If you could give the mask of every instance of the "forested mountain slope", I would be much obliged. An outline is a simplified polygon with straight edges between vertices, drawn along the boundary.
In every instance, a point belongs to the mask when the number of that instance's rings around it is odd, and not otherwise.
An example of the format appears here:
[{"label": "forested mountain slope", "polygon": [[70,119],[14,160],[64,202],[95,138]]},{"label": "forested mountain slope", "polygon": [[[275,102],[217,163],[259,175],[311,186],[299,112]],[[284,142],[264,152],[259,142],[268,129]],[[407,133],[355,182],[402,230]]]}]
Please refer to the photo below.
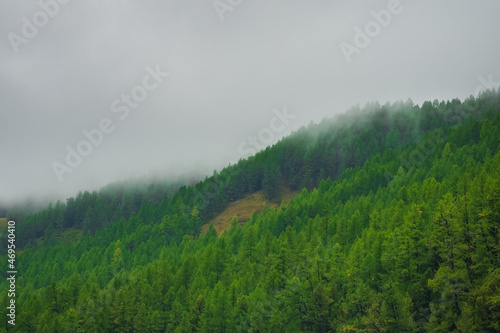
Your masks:
[{"label": "forested mountain slope", "polygon": [[[201,226],[223,211],[229,202],[240,199],[249,194],[262,190],[266,198],[279,203],[281,198],[280,188],[285,185],[293,191],[298,191],[303,188],[312,189],[324,178],[336,180],[344,170],[362,165],[370,157],[390,149],[396,153],[421,141],[424,134],[439,127],[444,133],[470,116],[479,119],[488,111],[496,108],[500,105],[498,93],[490,91],[482,94],[480,98],[469,97],[462,104],[461,100],[424,102],[421,107],[413,104],[410,100],[381,106],[375,102],[362,108],[355,107],[343,115],[303,128],[263,151],[224,169],[194,186],[185,186],[176,192],[178,184],[161,183],[136,189],[125,186],[109,186],[99,192],[84,192],[73,198],[69,198],[66,203],[58,202],[40,213],[19,217],[19,211],[7,217],[17,219],[19,226],[18,246],[33,245],[36,239],[57,239],[65,229],[74,228],[92,233],[105,227],[109,222],[129,218],[144,206],[151,219],[159,220],[166,214],[176,213],[183,216],[184,222],[176,228],[182,234],[189,233],[196,237],[199,233]],[[200,213],[198,224],[189,218],[194,205]],[[373,179],[372,190],[388,182],[384,179]],[[419,158],[417,153],[403,160],[404,167],[409,167],[413,159]]]},{"label": "forested mountain slope", "polygon": [[[130,216],[107,221],[89,231],[81,240],[66,244],[57,237],[67,226],[53,226],[53,235],[36,246],[29,236],[18,259],[18,315],[14,331],[23,332],[321,332],[498,332],[500,328],[500,158],[499,143],[500,123],[500,92],[490,91],[465,101],[427,102],[420,107],[408,102],[382,106],[373,105],[336,119],[309,126],[252,157],[227,168],[194,186],[182,186],[176,193],[158,200],[141,203]],[[242,226],[235,220],[232,228],[218,236],[212,227],[200,237],[200,227],[227,206],[229,202],[261,189],[269,200],[279,201],[282,183],[300,192],[289,204],[263,210]],[[6,280],[0,286],[2,307],[8,304]],[[25,218],[26,228],[40,217]],[[82,220],[68,227],[80,229]],[[64,215],[70,205],[60,204]],[[1,327],[8,327],[3,317]]]}]

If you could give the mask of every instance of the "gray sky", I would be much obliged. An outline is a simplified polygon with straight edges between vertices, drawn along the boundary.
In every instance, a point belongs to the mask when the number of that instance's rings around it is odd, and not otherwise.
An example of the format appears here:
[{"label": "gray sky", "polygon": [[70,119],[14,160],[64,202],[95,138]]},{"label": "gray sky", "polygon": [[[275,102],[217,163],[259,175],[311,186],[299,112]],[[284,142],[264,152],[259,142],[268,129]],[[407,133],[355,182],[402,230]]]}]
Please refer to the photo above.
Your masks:
[{"label": "gray sky", "polygon": [[[255,151],[252,145],[264,146],[300,127],[344,111],[354,105],[374,101],[384,102],[410,99],[420,104],[423,100],[464,98],[500,80],[500,46],[498,42],[500,2],[496,0],[470,1],[391,0],[387,1],[209,0],[198,1],[66,0],[19,1],[1,0],[0,8],[0,201],[30,196],[72,196],[79,190],[96,189],[112,181],[151,174],[176,175],[194,171],[208,173]],[[68,148],[86,155],[67,162]],[[85,137],[83,130],[92,131],[94,143]]]}]

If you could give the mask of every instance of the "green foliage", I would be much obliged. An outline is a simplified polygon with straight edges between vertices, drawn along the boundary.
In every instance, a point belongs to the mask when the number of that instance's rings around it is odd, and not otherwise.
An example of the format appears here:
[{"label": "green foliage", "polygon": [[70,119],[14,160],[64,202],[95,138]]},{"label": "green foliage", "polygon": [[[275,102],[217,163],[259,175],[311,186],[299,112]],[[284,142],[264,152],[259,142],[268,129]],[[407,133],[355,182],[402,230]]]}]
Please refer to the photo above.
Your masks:
[{"label": "green foliage", "polygon": [[[183,186],[169,196],[162,192],[143,200],[134,191],[85,193],[25,218],[19,233],[24,248],[18,256],[18,325],[10,328],[3,317],[0,326],[14,332],[406,332],[498,332],[500,328],[500,155],[498,135],[500,131],[499,92],[486,92],[478,100],[424,103],[421,108],[409,102],[390,105],[369,105],[361,112],[363,119],[349,115],[301,130],[272,147],[193,186]],[[230,202],[259,189],[271,200],[278,199],[282,185],[302,190],[287,204],[255,214],[242,227],[235,217],[231,228],[218,237],[212,225],[203,236],[199,229]],[[83,229],[86,235],[68,242],[60,237],[67,228]],[[1,305],[6,307],[8,282],[0,281]],[[44,237],[38,245],[32,240]]]}]

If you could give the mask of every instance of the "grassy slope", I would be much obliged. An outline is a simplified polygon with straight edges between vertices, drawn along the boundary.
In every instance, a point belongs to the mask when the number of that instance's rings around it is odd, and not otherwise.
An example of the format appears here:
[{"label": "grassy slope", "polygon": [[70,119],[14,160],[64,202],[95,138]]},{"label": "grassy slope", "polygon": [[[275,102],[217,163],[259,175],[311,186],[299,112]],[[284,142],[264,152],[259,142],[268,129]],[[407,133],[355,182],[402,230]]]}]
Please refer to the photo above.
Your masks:
[{"label": "grassy slope", "polygon": [[[234,201],[228,204],[227,208],[213,219],[213,225],[218,235],[219,235],[226,230],[230,229],[232,219],[236,216],[240,224],[242,225],[249,220],[254,212],[260,213],[266,206],[276,208],[280,205],[269,201],[264,198],[262,191],[258,191],[258,192],[251,194],[240,200]],[[283,204],[288,204],[291,200],[298,192],[293,192],[284,186],[281,191],[282,193]],[[202,234],[205,234],[209,227],[209,223],[202,226]]]}]

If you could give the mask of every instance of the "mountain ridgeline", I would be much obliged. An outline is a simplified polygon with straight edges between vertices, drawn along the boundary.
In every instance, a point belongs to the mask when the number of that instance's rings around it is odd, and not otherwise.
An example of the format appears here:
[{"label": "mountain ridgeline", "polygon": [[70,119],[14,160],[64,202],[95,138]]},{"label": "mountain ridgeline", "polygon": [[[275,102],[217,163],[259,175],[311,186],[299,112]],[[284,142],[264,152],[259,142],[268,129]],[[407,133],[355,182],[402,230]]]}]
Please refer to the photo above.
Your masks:
[{"label": "mountain ridgeline", "polygon": [[[500,89],[463,100],[424,102],[420,107],[409,101],[383,105],[374,103],[302,129],[249,158],[232,165],[195,184],[155,184],[141,188],[112,186],[93,193],[86,192],[25,217],[7,211],[8,218],[17,218],[17,319],[14,328],[7,324],[8,316],[1,319],[0,331],[29,332],[500,332]],[[243,224],[235,216],[229,229],[218,236],[210,222],[231,204],[261,191],[270,204]],[[7,308],[9,283],[4,279],[0,285],[0,305]],[[283,201],[284,191],[297,193],[291,200]],[[2,249],[8,248],[6,235],[2,235]],[[208,224],[208,230],[202,234],[202,226]]]}]

